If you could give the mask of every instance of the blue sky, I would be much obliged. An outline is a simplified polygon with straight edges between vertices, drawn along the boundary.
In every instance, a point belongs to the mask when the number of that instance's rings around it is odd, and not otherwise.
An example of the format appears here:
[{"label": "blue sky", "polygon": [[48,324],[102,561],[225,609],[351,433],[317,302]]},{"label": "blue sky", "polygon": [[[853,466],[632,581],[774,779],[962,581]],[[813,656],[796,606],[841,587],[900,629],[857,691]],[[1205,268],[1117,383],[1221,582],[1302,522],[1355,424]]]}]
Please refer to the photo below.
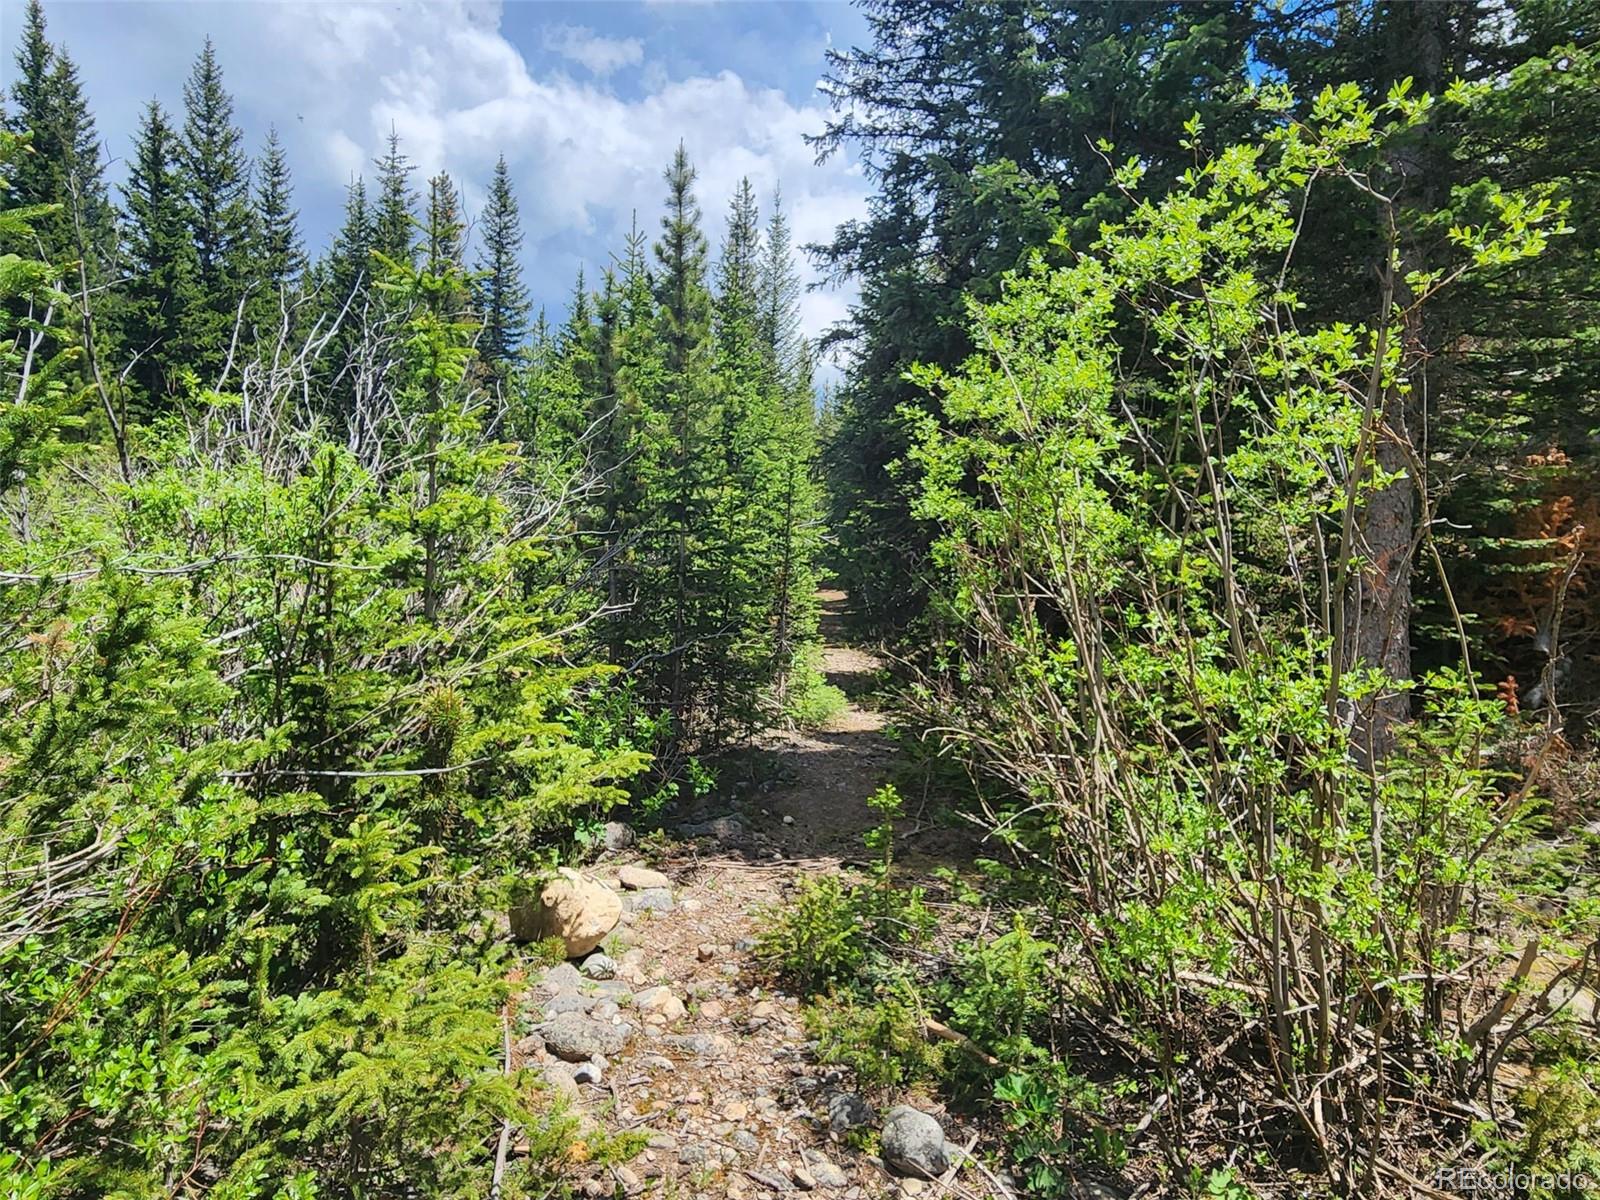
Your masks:
[{"label": "blue sky", "polygon": [[[422,0],[352,3],[329,0],[45,0],[50,37],[66,45],[79,66],[118,180],[143,106],[152,96],[177,113],[184,80],[206,34],[212,35],[247,143],[254,152],[273,123],[286,143],[308,245],[320,250],[338,223],[346,184],[377,155],[392,124],[417,167],[416,180],[446,169],[464,189],[469,216],[478,210],[496,156],[505,152],[522,207],[527,279],[537,299],[559,318],[580,262],[594,276],[621,242],[635,208],[646,231],[658,229],[662,168],[681,137],[700,171],[699,196],[714,245],[732,187],[748,174],[764,201],[779,184],[799,241],[825,239],[836,224],[863,212],[868,186],[853,158],[838,156],[819,168],[802,137],[821,128],[829,108],[817,89],[827,46],[860,44],[865,28],[859,13],[843,2],[587,2]],[[849,292],[808,293],[802,316],[813,336],[845,314]],[[23,0],[0,0],[4,81],[10,84]]]}]

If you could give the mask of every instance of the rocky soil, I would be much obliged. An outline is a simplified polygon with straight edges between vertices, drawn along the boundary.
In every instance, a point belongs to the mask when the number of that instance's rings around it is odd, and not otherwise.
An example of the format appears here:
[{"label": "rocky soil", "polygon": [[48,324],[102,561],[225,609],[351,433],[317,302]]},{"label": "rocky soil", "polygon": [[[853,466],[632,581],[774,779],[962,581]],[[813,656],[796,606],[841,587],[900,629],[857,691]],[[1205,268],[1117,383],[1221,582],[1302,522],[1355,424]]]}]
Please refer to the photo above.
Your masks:
[{"label": "rocky soil", "polygon": [[[878,1114],[841,1071],[816,1062],[802,1022],[800,999],[772,988],[751,954],[765,907],[778,904],[800,873],[837,871],[862,854],[860,835],[876,821],[864,800],[884,781],[894,753],[880,714],[856,699],[822,732],[769,734],[762,742],[765,768],[729,812],[703,814],[677,828],[647,864],[623,825],[608,828],[608,853],[584,874],[603,887],[602,909],[619,900],[622,914],[595,950],[531,979],[515,1011],[513,1061],[537,1070],[576,1106],[583,1119],[613,1131],[647,1132],[649,1148],[625,1166],[599,1168],[579,1185],[583,1194],[747,1200],[806,1192],[848,1200],[906,1196],[1005,1196],[1015,1194],[976,1160],[978,1136],[922,1097]],[[830,680],[857,698],[878,664],[869,654],[836,645],[827,650]],[[842,594],[822,594],[835,619]]]}]

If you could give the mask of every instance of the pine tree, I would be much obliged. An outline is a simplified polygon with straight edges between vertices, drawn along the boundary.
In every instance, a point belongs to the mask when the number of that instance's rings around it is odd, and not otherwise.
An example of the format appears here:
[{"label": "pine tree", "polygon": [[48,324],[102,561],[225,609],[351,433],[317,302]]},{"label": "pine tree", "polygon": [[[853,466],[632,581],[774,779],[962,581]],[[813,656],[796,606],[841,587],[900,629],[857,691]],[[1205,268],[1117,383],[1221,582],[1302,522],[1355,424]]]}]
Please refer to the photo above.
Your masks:
[{"label": "pine tree", "polygon": [[416,244],[416,204],[409,180],[414,167],[401,151],[398,133],[391,129],[385,154],[374,162],[378,172],[379,191],[374,218],[375,249],[395,263],[413,264]]},{"label": "pine tree", "polygon": [[52,46],[47,39],[45,16],[39,0],[30,0],[24,13],[23,35],[15,56],[17,76],[11,90],[13,106],[6,116],[5,127],[17,133],[31,132],[31,152],[21,155],[8,167],[13,201],[16,205],[60,204],[60,211],[42,215],[33,222],[33,232],[50,262],[83,260],[91,287],[103,279],[104,265],[114,254],[115,220],[105,181],[99,137],[85,98],[76,66],[63,48]]},{"label": "pine tree", "polygon": [[474,286],[475,303],[482,328],[479,338],[480,359],[493,371],[503,370],[512,360],[526,335],[530,300],[522,279],[519,255],[523,240],[518,209],[504,155],[497,161],[490,189],[488,206],[483,218],[483,242],[476,262],[478,278]]},{"label": "pine tree", "polygon": [[804,697],[822,681],[815,649],[819,613],[816,600],[817,562],[822,550],[824,496],[817,476],[819,433],[813,389],[812,353],[800,333],[801,282],[794,263],[790,231],[776,192],[763,249],[759,286],[758,323],[766,373],[777,399],[774,465],[776,510],[771,599],[773,685],[778,710],[790,715],[804,715]]},{"label": "pine tree", "polygon": [[338,425],[350,416],[355,395],[352,369],[367,323],[375,262],[373,255],[377,242],[375,211],[369,200],[364,180],[358,176],[348,184],[344,220],[318,272],[319,283],[330,318],[338,323],[323,353],[323,365],[327,380],[324,389],[329,414]]},{"label": "pine tree", "polygon": [[179,158],[181,150],[178,134],[157,101],[152,100],[145,110],[123,193],[124,203],[124,241],[127,272],[122,315],[122,338],[126,354],[133,358],[129,376],[138,385],[148,405],[160,408],[176,392],[180,371],[191,362],[186,307],[194,293],[195,259]]},{"label": "pine tree", "polygon": [[186,113],[181,157],[195,257],[194,297],[185,314],[190,326],[187,335],[195,354],[194,365],[204,382],[212,383],[225,362],[247,292],[252,286],[251,257],[255,239],[255,222],[250,203],[250,171],[241,131],[233,122],[233,101],[225,89],[212,41],[207,38],[184,89]]},{"label": "pine tree", "polygon": [[658,492],[647,520],[659,537],[651,555],[663,578],[645,587],[649,605],[644,614],[652,628],[666,630],[665,675],[661,689],[679,737],[689,742],[714,736],[719,718],[707,705],[706,689],[719,674],[721,631],[715,626],[717,574],[722,556],[709,542],[721,470],[711,446],[716,427],[710,373],[711,298],[707,286],[707,247],[693,190],[696,174],[681,142],[665,175],[668,188],[667,208],[654,252],[661,271],[656,279],[657,327],[662,349],[664,393],[659,400],[666,438]]},{"label": "pine tree", "polygon": [[260,291],[270,297],[273,310],[277,308],[279,294],[296,283],[305,267],[305,257],[298,225],[298,213],[292,206],[293,185],[282,144],[275,128],[270,128],[256,171],[256,210],[259,225],[254,276]]},{"label": "pine tree", "polygon": [[425,249],[430,272],[443,273],[447,266],[458,272],[464,271],[464,228],[458,191],[448,175],[439,173],[428,180],[428,198],[425,221],[426,243]]},{"label": "pine tree", "polygon": [[800,372],[810,373],[808,357],[801,343],[799,313],[801,282],[794,268],[792,238],[787,218],[782,207],[781,193],[774,191],[772,211],[762,251],[757,319],[764,349],[768,356],[771,372],[781,385],[792,391]]}]

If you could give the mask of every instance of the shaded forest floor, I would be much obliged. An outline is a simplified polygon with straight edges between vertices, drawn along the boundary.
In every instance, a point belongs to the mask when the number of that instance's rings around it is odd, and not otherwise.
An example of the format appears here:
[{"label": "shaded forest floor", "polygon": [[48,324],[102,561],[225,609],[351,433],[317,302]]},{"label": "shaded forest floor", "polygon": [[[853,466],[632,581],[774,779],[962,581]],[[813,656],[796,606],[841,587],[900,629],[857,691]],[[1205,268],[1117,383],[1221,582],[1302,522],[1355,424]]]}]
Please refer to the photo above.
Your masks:
[{"label": "shaded forest floor", "polygon": [[[552,969],[520,999],[522,1028],[569,1010],[637,1033],[596,1072],[561,1061],[535,1032],[516,1042],[518,1063],[537,1067],[575,1102],[584,1119],[611,1132],[639,1131],[650,1135],[647,1148],[623,1167],[596,1168],[578,1189],[588,1196],[724,1197],[747,1200],[805,1191],[850,1198],[914,1196],[1004,1196],[978,1164],[957,1153],[944,1180],[901,1179],[868,1150],[872,1139],[842,1136],[829,1120],[829,1108],[857,1091],[848,1073],[817,1061],[802,1018],[801,998],[780,988],[752,954],[768,908],[781,904],[802,876],[854,872],[866,863],[862,836],[881,819],[865,801],[896,769],[897,749],[871,696],[882,665],[875,655],[842,642],[843,593],[824,591],[825,672],[850,702],[826,727],[813,731],[770,730],[722,772],[728,786],[704,810],[637,845],[608,853],[588,873],[617,889],[624,899],[624,918],[603,947],[617,962],[614,980],[590,980],[568,963]],[[942,863],[969,862],[972,848],[962,834],[914,815],[897,829],[897,854],[912,878]],[[898,1097],[940,1117],[950,1148],[983,1155],[987,1140],[927,1096]],[[619,870],[633,864],[651,866],[666,877],[666,894],[650,880]]]}]

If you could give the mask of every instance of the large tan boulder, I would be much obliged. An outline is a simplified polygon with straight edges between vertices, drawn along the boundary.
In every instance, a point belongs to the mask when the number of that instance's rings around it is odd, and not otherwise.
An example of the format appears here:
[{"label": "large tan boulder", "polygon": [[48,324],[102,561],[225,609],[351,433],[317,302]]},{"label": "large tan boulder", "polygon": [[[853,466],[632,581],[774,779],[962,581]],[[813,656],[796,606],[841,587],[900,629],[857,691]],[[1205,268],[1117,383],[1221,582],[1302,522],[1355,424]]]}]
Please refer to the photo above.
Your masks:
[{"label": "large tan boulder", "polygon": [[509,915],[511,937],[517,941],[534,942],[558,936],[564,943],[567,956],[573,958],[588,954],[615,928],[622,914],[622,904],[618,894],[600,883],[570,868],[561,868],[536,896],[512,909]]}]

